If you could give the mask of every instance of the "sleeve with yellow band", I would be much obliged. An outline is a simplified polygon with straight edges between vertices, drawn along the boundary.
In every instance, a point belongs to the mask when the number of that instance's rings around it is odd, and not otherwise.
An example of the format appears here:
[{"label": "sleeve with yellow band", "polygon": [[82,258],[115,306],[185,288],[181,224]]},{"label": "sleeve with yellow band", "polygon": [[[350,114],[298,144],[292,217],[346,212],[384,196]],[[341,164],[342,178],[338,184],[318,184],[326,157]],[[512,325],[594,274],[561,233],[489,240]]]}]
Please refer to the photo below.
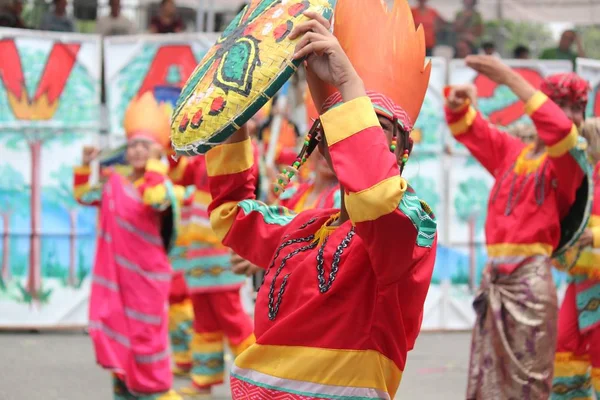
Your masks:
[{"label": "sleeve with yellow band", "polygon": [[[483,117],[472,105],[470,101],[466,100],[458,109],[451,109],[446,105],[445,115],[450,130],[457,141],[466,146],[469,151],[482,165],[491,174],[495,176],[498,169],[506,159],[507,154],[512,150],[524,147],[524,145],[519,139],[512,137],[487,121]],[[445,88],[445,96],[449,95],[451,89]]]},{"label": "sleeve with yellow band", "polygon": [[592,232],[593,242],[592,246],[594,247],[592,248],[600,248],[600,226],[596,227],[594,227],[590,228]]},{"label": "sleeve with yellow band", "polygon": [[93,187],[90,185],[89,180],[91,174],[91,170],[89,166],[80,166],[74,168],[73,193],[76,201],[83,205],[94,206],[100,205],[102,187],[100,184]]},{"label": "sleeve with yellow band", "polygon": [[549,162],[552,166],[552,174],[556,179],[557,185],[556,189],[558,206],[561,218],[568,213],[576,197],[576,193],[582,182],[585,173],[591,172],[591,167],[588,162],[583,139],[579,137],[577,128],[557,104],[552,101],[544,93],[537,91],[526,103],[525,110],[535,125],[538,136],[545,143]]},{"label": "sleeve with yellow band", "polygon": [[530,116],[534,123],[538,134],[540,138],[547,146],[547,152],[549,156],[555,158],[563,156],[577,145],[578,139],[578,130],[561,109],[544,94],[538,90],[525,104],[525,112]]},{"label": "sleeve with yellow band", "polygon": [[[144,204],[160,210],[167,208],[171,201],[166,184],[168,179],[167,174],[170,167],[159,160],[151,159],[146,163],[146,170],[143,178],[135,184],[140,192]],[[173,193],[175,197],[175,201],[182,202],[184,195],[184,188],[181,186],[173,186]]]},{"label": "sleeve with yellow band", "polygon": [[427,206],[427,212],[415,193],[410,189],[405,179],[401,178],[399,169],[395,155],[389,151],[389,146],[369,97],[360,97],[341,105],[320,116],[334,169],[340,183],[345,189],[345,205],[357,235],[362,239],[378,278],[383,285],[395,282],[428,254],[435,245],[436,221]]},{"label": "sleeve with yellow band", "polygon": [[220,145],[213,148],[206,153],[207,169],[212,200],[209,209],[211,225],[214,232],[223,244],[245,259],[263,268],[267,267],[271,257],[277,248],[288,224],[294,219],[294,214],[282,207],[270,206],[255,200],[254,152],[252,142],[248,139],[241,142]]}]

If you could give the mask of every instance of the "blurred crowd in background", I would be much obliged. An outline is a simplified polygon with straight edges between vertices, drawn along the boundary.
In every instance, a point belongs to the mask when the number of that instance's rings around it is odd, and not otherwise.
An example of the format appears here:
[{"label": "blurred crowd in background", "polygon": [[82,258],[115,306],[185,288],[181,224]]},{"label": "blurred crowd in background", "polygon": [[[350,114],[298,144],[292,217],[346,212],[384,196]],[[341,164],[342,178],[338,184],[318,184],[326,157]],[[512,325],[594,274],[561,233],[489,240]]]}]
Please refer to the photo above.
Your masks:
[{"label": "blurred crowd in background", "polygon": [[[105,3],[91,0],[0,0],[0,26],[27,29],[38,29],[51,31],[93,33],[104,35],[123,35],[139,33],[169,33],[202,31],[207,30],[222,31],[229,22],[246,4],[242,1],[227,1],[228,7],[221,5],[216,13],[203,15],[204,21],[198,17],[198,10],[187,0],[150,0],[133,5],[129,3],[122,6],[121,0],[109,0]],[[487,20],[482,17],[477,0],[463,0],[461,7],[453,19],[444,17],[426,0],[411,0],[415,22],[424,25],[428,55],[449,58],[463,58],[470,54],[484,53],[506,58],[525,59],[532,58],[573,60],[577,57],[600,58],[600,28],[596,26],[583,26],[565,30],[557,41],[550,26],[542,23]],[[199,20],[203,26],[198,26]]]}]

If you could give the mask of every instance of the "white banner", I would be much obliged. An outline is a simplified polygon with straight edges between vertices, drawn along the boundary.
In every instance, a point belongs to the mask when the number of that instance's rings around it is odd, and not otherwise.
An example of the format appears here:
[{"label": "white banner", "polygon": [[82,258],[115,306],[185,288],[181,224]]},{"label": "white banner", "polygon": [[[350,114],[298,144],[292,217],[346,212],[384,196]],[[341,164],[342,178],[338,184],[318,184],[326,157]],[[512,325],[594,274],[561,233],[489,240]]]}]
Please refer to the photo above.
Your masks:
[{"label": "white banner", "polygon": [[600,61],[598,60],[586,59],[578,58],[576,62],[576,70],[578,74],[589,82],[592,89],[592,91],[589,96],[588,104],[586,110],[586,116],[591,117],[593,116],[600,117]]},{"label": "white banner", "polygon": [[104,39],[104,75],[111,134],[123,134],[122,122],[124,114],[131,100],[147,91],[154,91],[158,88],[165,87],[182,87],[206,52],[216,42],[217,34],[198,33],[192,34],[113,36]]}]

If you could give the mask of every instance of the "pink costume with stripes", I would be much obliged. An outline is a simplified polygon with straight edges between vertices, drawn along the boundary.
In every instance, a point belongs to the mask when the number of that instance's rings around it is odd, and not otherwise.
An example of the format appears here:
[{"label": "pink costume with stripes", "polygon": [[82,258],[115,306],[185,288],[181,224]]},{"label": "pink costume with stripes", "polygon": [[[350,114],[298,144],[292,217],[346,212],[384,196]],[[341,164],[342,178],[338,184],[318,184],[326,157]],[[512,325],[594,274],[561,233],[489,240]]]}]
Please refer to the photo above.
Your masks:
[{"label": "pink costume with stripes", "polygon": [[97,361],[102,367],[112,370],[125,384],[128,391],[136,396],[153,396],[170,390],[172,383],[168,342],[168,326],[167,303],[172,273],[161,232],[162,218],[175,201],[173,187],[165,178],[167,166],[156,160],[149,160],[144,178],[132,183],[124,176],[112,171],[101,190],[89,188],[89,168],[83,167],[75,170],[75,195],[81,204],[100,206],[98,247],[93,272],[90,305],[89,333],[94,345]]}]

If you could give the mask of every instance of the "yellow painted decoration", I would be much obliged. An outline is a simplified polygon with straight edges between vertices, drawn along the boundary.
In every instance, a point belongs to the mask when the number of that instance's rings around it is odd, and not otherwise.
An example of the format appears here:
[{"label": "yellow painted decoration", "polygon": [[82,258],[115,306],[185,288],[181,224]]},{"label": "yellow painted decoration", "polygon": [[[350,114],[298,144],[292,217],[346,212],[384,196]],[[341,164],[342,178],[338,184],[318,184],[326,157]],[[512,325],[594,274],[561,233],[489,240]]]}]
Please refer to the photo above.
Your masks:
[{"label": "yellow painted decoration", "polygon": [[292,59],[298,39],[292,40],[287,38],[293,28],[308,19],[303,13],[310,10],[329,17],[333,10],[328,0],[288,0],[284,2],[273,0],[252,0],[248,6],[234,18],[213,47],[209,49],[189,79],[182,91],[171,124],[171,138],[174,148],[181,153],[192,154],[199,152],[204,153],[210,144],[219,144],[257,112],[293,74],[297,68]]}]

